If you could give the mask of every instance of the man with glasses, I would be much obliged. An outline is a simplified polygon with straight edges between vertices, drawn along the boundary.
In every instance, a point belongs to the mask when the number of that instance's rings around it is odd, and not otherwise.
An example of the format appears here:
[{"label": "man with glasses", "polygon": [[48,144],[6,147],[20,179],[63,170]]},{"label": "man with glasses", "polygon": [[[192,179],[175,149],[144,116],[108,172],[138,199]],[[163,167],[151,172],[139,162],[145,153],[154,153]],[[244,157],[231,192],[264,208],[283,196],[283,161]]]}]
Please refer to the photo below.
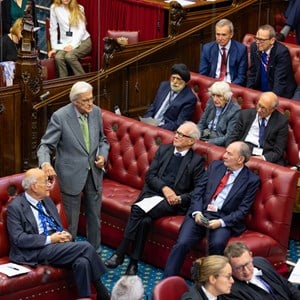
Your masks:
[{"label": "man with glasses", "polygon": [[[69,97],[71,102],[53,113],[45,133],[41,140],[37,154],[40,166],[48,176],[58,176],[59,183],[63,201],[69,224],[68,228],[73,238],[76,239],[81,202],[81,195],[83,192],[85,213],[87,220],[87,239],[95,248],[98,253],[100,253],[100,215],[102,191],[102,181],[105,163],[107,159],[109,149],[109,145],[103,131],[102,117],[100,108],[94,104],[93,87],[87,82],[79,81],[72,86]],[[51,164],[51,157],[55,153],[55,171]]]},{"label": "man with glasses", "polygon": [[199,69],[200,74],[228,82],[244,86],[246,83],[246,74],[248,66],[248,59],[246,46],[232,38],[234,34],[234,27],[231,21],[227,19],[222,19],[215,24],[215,32],[216,40],[208,43],[204,44],[201,55],[201,59]]},{"label": "man with glasses", "polygon": [[276,40],[276,34],[273,27],[269,25],[264,25],[258,28],[256,35],[255,40],[250,47],[250,66],[247,81],[247,87],[262,91],[273,91],[278,96],[289,98],[293,97],[296,87],[296,82],[294,76],[290,54],[288,48]]},{"label": "man with glasses", "polygon": [[288,118],[280,112],[277,109],[279,101],[277,96],[272,92],[266,92],[261,94],[259,99],[255,108],[241,110],[238,122],[228,138],[228,143],[240,140],[245,141],[250,147],[253,155],[258,158],[278,164],[285,165],[284,155],[287,144],[288,136]]},{"label": "man with glasses", "polygon": [[197,99],[195,94],[187,84],[190,79],[190,72],[185,64],[174,64],[171,69],[171,73],[170,80],[161,83],[154,100],[150,107],[148,109],[141,121],[147,122],[153,125],[158,125],[159,127],[174,131],[185,121],[189,120],[193,114]]},{"label": "man with glasses", "polygon": [[223,295],[224,299],[257,300],[279,299],[294,300],[300,299],[300,291],[277,272],[269,262],[264,257],[252,257],[252,253],[246,245],[241,242],[233,242],[225,248],[224,255],[228,258],[232,268],[232,274],[234,278],[234,283],[232,286],[231,293],[227,295]]},{"label": "man with glasses", "polygon": [[184,215],[190,205],[192,194],[197,184],[200,182],[205,185],[207,181],[204,165],[204,159],[193,151],[192,147],[201,135],[196,124],[188,121],[182,124],[175,133],[172,144],[162,145],[158,148],[145,177],[145,183],[142,191],[138,198],[131,208],[131,213],[127,224],[125,230],[123,239],[116,251],[109,259],[105,261],[105,265],[110,268],[114,268],[123,263],[125,254],[130,243],[132,244],[129,264],[126,271],[126,275],[136,275],[138,271],[138,262],[142,254],[143,250],[152,221],[164,216],[175,215]]},{"label": "man with glasses", "polygon": [[215,160],[209,166],[207,171],[208,181],[206,186],[200,180],[194,191],[190,207],[182,225],[180,229],[179,236],[169,255],[164,272],[164,277],[168,277],[178,275],[187,253],[198,243],[200,239],[207,237],[207,241],[208,249],[203,249],[207,255],[222,255],[228,240],[232,236],[238,236],[247,229],[244,220],[251,207],[258,189],[260,181],[259,177],[247,168],[245,164],[249,160],[251,153],[247,144],[239,141],[231,144],[227,147],[222,160]]}]

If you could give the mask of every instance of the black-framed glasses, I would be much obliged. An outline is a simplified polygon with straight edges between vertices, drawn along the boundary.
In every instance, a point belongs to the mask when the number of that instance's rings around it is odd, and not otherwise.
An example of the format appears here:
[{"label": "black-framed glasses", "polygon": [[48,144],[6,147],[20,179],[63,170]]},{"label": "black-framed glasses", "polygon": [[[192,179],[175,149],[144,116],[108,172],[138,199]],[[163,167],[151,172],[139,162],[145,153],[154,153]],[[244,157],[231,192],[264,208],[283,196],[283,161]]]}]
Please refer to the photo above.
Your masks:
[{"label": "black-framed glasses", "polygon": [[190,136],[186,135],[181,132],[177,130],[176,132],[175,130],[175,135],[176,135],[180,138],[184,138],[182,137],[188,138],[192,138]]},{"label": "black-framed glasses", "polygon": [[256,42],[265,42],[271,39],[271,38],[264,39],[262,38],[256,37],[254,38]]},{"label": "black-framed glasses", "polygon": [[251,260],[244,264],[239,266],[234,266],[233,269],[238,272],[240,272],[244,270],[245,268],[249,268],[253,266],[253,261],[251,258]]}]

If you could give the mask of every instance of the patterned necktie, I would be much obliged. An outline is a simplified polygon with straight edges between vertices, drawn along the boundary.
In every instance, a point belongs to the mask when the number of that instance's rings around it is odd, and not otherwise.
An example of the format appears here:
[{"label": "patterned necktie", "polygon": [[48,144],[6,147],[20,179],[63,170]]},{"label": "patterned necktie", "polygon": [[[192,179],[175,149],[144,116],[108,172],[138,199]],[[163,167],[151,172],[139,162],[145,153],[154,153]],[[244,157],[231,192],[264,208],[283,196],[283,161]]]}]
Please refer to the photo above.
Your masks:
[{"label": "patterned necktie", "polygon": [[259,145],[261,149],[263,146],[265,134],[266,124],[266,119],[264,118],[262,118],[259,126]]},{"label": "patterned necktie", "polygon": [[226,49],[225,47],[222,47],[221,64],[220,74],[219,79],[222,80],[225,78],[226,74],[226,66],[227,62]]},{"label": "patterned necktie", "polygon": [[62,228],[56,224],[55,223],[54,219],[49,216],[46,214],[45,214],[42,202],[38,202],[36,206],[37,206],[38,212],[38,216],[41,222],[43,228],[43,232],[46,236],[50,235],[48,229],[48,225],[52,230],[56,231],[60,231],[60,232],[64,229]]},{"label": "patterned necktie", "polygon": [[211,199],[211,201],[214,200],[223,189],[226,185],[228,181],[230,176],[232,173],[232,171],[228,170],[222,178],[213,195]]},{"label": "patterned necktie", "polygon": [[175,156],[178,157],[182,157],[182,154],[179,152],[175,152]]},{"label": "patterned necktie", "polygon": [[158,120],[163,120],[164,115],[166,111],[170,105],[171,103],[175,98],[177,94],[171,90],[166,98],[163,102],[160,108],[156,114],[155,114],[154,118]]},{"label": "patterned necktie", "polygon": [[82,115],[80,117],[80,123],[83,135],[84,140],[86,145],[87,150],[89,151],[90,149],[90,145],[89,132],[88,121],[86,116]]},{"label": "patterned necktie", "polygon": [[268,82],[267,77],[268,59],[268,55],[264,52],[263,51],[261,58],[261,91],[268,91]]}]

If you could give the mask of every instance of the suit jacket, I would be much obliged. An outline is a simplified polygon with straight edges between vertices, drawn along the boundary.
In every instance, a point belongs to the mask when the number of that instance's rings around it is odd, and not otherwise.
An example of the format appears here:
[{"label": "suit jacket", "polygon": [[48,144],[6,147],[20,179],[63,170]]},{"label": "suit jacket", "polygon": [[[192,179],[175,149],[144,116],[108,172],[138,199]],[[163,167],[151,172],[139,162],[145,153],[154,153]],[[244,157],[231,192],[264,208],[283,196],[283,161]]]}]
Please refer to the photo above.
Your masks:
[{"label": "suit jacket", "polygon": [[[228,137],[234,129],[239,117],[240,111],[240,107],[235,101],[231,99],[224,108],[221,113],[218,120],[216,127],[216,131],[217,137],[211,138],[208,139],[208,142],[217,145],[221,146],[225,146]],[[216,108],[212,99],[210,99],[207,104],[204,112],[198,124],[202,136],[205,129],[210,129],[209,126],[210,122],[214,120],[216,113]]]},{"label": "suit jacket", "polygon": [[[189,291],[186,292],[182,295],[181,300],[208,300],[208,298],[205,294],[201,287],[198,288],[194,285],[189,288]],[[218,300],[222,298],[218,297],[217,297]]]},{"label": "suit jacket", "polygon": [[[284,163],[284,155],[287,143],[288,137],[288,120],[286,116],[285,116],[276,109],[271,115],[268,121],[266,128],[265,135],[265,139],[263,145],[263,154],[267,161],[283,165]],[[252,108],[241,110],[239,120],[231,136],[229,136],[227,145],[232,142],[240,140],[244,141],[248,133],[255,118],[257,113],[255,108]]]},{"label": "suit jacket", "polygon": [[[185,121],[190,119],[194,111],[197,99],[191,88],[186,85],[182,91],[178,94],[167,109],[163,118],[165,124],[159,127],[174,131]],[[144,117],[154,117],[158,111],[171,89],[169,81],[165,81],[161,83],[154,100],[150,107],[148,109]]]},{"label": "suit jacket", "polygon": [[[237,41],[232,39],[230,48],[227,57],[228,57],[229,69],[231,80],[231,82],[240,85],[245,85],[246,81],[246,74],[248,67],[248,59],[247,50],[246,46],[241,43]],[[215,41],[203,45],[200,64],[199,69],[199,73],[216,79],[216,73],[218,58],[220,51],[218,43]]]},{"label": "suit jacket", "polygon": [[297,44],[300,45],[300,2],[297,0],[288,0],[289,4],[287,9],[285,13],[286,20],[285,23],[286,24],[292,27],[293,30],[294,28],[296,32]]},{"label": "suit jacket", "polygon": [[200,211],[210,219],[217,219],[221,218],[225,222],[226,226],[231,228],[233,235],[238,235],[246,229],[244,222],[245,217],[249,211],[254,201],[256,193],[260,183],[260,180],[258,176],[248,169],[245,165],[235,180],[231,189],[225,200],[221,209],[216,212],[212,212],[206,211],[207,206],[222,178],[226,174],[227,169],[223,161],[217,160],[210,164],[207,171],[208,177],[207,185],[199,182],[193,194],[192,202],[188,214],[191,214],[196,211]]},{"label": "suit jacket", "polygon": [[[7,211],[7,228],[10,240],[10,252],[9,256],[11,261],[22,264],[35,265],[38,263],[38,256],[41,249],[45,246],[46,236],[42,234],[39,234],[38,227],[30,205],[26,198],[24,193],[15,198],[8,206]],[[50,198],[45,198],[43,201],[45,208],[54,219],[59,226],[63,227],[55,205]]]},{"label": "suit jacket", "polygon": [[91,171],[96,189],[100,190],[102,186],[102,181],[103,171],[95,166],[94,162],[97,155],[102,155],[107,160],[109,145],[103,131],[102,117],[100,108],[94,105],[92,111],[88,117],[90,140],[90,152],[87,151],[82,132],[75,109],[74,105],[71,103],[54,112],[39,146],[37,154],[40,166],[44,162],[50,162],[50,155],[56,151],[55,156],[55,167],[58,177],[61,191],[73,195],[77,195],[83,190],[89,171]]},{"label": "suit jacket", "polygon": [[[206,182],[207,180],[203,157],[196,153],[191,148],[185,156],[184,156],[179,169],[177,173],[173,189],[177,195],[181,195],[182,201],[178,209],[178,213],[185,214],[190,204],[193,191],[198,181]],[[145,183],[142,191],[137,200],[137,202],[147,197],[150,197],[155,195],[164,196],[161,189],[167,184],[161,179],[174,153],[174,146],[170,144],[166,145],[162,145],[158,148],[145,177]]]},{"label": "suit jacket", "polygon": [[[267,73],[268,87],[269,91],[272,91],[278,96],[289,98],[292,97],[296,88],[296,83],[293,72],[290,54],[288,48],[282,44],[276,41],[271,49],[269,61],[267,67]],[[261,57],[262,53],[258,50],[255,42],[250,45],[250,62],[251,60],[247,82],[247,87],[252,88],[257,90],[261,90]]]},{"label": "suit jacket", "polygon": [[[253,262],[255,267],[262,271],[262,277],[271,287],[276,296],[276,300],[296,300],[300,299],[300,290],[297,289],[276,271],[272,266],[265,258],[261,257],[255,257]],[[245,281],[240,281],[235,278],[231,291],[230,295],[223,295],[224,299],[257,300],[264,300],[273,299],[269,294],[262,289],[257,287],[253,284],[249,283],[248,285]]]}]

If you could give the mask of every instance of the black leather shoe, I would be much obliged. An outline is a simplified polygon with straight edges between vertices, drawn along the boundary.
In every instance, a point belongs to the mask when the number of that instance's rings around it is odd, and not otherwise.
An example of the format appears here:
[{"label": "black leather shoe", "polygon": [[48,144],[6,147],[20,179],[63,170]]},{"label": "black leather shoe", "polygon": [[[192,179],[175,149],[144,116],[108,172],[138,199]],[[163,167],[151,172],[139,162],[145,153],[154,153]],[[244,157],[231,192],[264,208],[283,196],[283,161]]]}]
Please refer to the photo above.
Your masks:
[{"label": "black leather shoe", "polygon": [[111,257],[104,262],[105,266],[109,268],[115,268],[123,263],[124,259],[124,256],[118,256],[117,254],[113,254]]},{"label": "black leather shoe", "polygon": [[135,263],[130,263],[127,268],[126,273],[125,271],[125,275],[130,275],[132,276],[137,274],[138,270],[138,265]]}]

